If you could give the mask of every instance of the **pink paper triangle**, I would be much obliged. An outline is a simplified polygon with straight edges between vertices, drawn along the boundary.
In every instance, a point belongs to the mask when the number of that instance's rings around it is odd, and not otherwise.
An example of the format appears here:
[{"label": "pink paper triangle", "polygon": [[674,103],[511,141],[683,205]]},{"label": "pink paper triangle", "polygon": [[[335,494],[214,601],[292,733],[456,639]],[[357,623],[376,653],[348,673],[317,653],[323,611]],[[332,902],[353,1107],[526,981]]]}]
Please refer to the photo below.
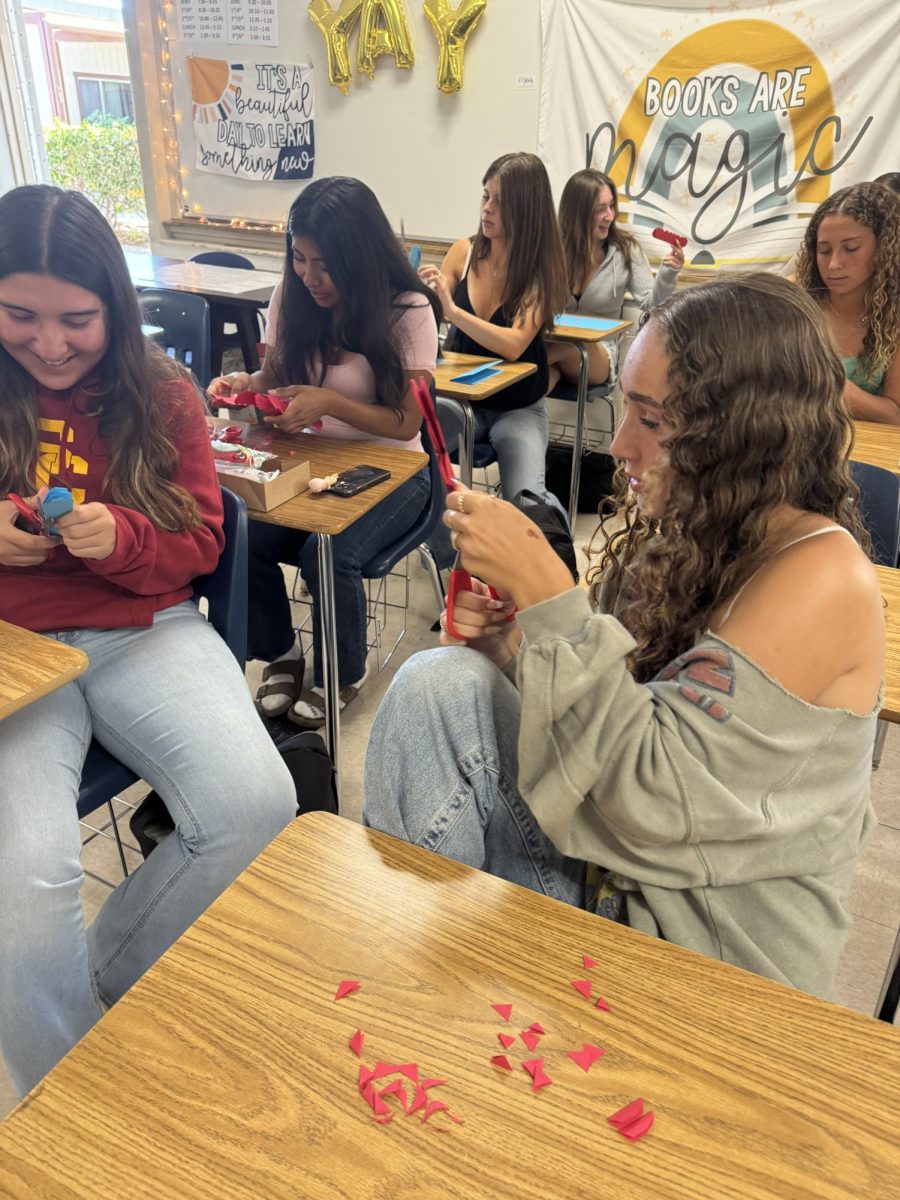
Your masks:
[{"label": "pink paper triangle", "polygon": [[525,1030],[520,1033],[521,1039],[528,1049],[533,1052],[536,1048],[542,1036],[530,1030]]},{"label": "pink paper triangle", "polygon": [[423,1123],[427,1121],[436,1112],[448,1110],[449,1106],[444,1102],[437,1100],[429,1102],[422,1116]]},{"label": "pink paper triangle", "polygon": [[599,1009],[602,1011],[610,1011],[610,1007],[607,1001],[602,997],[601,997],[596,1001],[595,1008]]},{"label": "pink paper triangle", "polygon": [[571,982],[571,986],[585,997],[589,999],[592,985],[590,980],[576,980]]},{"label": "pink paper triangle", "polygon": [[343,980],[340,983],[335,994],[334,999],[336,1001],[341,999],[360,988],[360,982],[355,980]]},{"label": "pink paper triangle", "polygon": [[528,1027],[529,1031],[544,1035],[546,1031],[543,1026],[536,1022],[534,1022]]},{"label": "pink paper triangle", "polygon": [[624,1127],[618,1130],[622,1135],[630,1140],[635,1141],[644,1136],[652,1126],[654,1122],[654,1113],[651,1111],[646,1113],[635,1121]]},{"label": "pink paper triangle", "polygon": [[358,1085],[360,1089],[364,1088],[374,1076],[374,1071],[362,1064],[359,1071],[359,1080]]},{"label": "pink paper triangle", "polygon": [[410,1063],[408,1064],[403,1064],[398,1066],[397,1070],[413,1082],[418,1082],[418,1067],[416,1063]]},{"label": "pink paper triangle", "polygon": [[512,1067],[507,1057],[502,1055],[495,1055],[490,1060],[491,1064],[500,1068],[511,1071]]},{"label": "pink paper triangle", "polygon": [[364,1042],[364,1034],[359,1030],[357,1030],[348,1041],[349,1048],[359,1057],[361,1054]]},{"label": "pink paper triangle", "polygon": [[491,1006],[504,1020],[509,1021],[511,1017],[512,1009],[512,1004],[492,1004]]},{"label": "pink paper triangle", "polygon": [[497,1034],[498,1039],[505,1049],[509,1049],[513,1045],[516,1040],[515,1036],[501,1032]]},{"label": "pink paper triangle", "polygon": [[566,1052],[569,1057],[586,1072],[594,1062],[605,1054],[605,1050],[591,1044],[585,1043],[580,1051],[575,1050]]},{"label": "pink paper triangle", "polygon": [[543,1069],[543,1058],[537,1058],[529,1060],[525,1060],[522,1062],[522,1066],[533,1078],[537,1072]]},{"label": "pink paper triangle", "polygon": [[613,1114],[607,1118],[608,1122],[615,1127],[620,1129],[628,1125],[642,1116],[644,1111],[644,1102],[643,1098],[638,1098]]},{"label": "pink paper triangle", "polygon": [[424,1087],[418,1086],[413,1099],[407,1110],[410,1115],[428,1103],[427,1093]]},{"label": "pink paper triangle", "polygon": [[535,1091],[552,1083],[550,1077],[544,1072],[543,1067],[539,1067],[535,1072],[533,1077],[532,1090]]},{"label": "pink paper triangle", "polygon": [[447,1082],[443,1079],[433,1078],[429,1078],[422,1080],[420,1085],[424,1090],[433,1087],[443,1085]]},{"label": "pink paper triangle", "polygon": [[586,969],[590,969],[595,967],[599,965],[598,961],[586,955],[582,957],[583,965]]}]

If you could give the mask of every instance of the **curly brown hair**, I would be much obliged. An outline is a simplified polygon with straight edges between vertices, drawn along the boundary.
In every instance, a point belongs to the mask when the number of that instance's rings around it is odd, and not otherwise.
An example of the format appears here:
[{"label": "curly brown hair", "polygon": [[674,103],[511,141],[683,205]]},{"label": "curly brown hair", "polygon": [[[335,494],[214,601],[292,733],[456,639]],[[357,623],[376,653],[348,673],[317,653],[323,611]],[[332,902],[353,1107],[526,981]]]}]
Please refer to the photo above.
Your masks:
[{"label": "curly brown hair", "polygon": [[624,515],[625,527],[610,531],[609,512],[599,526],[604,540],[598,564],[587,574],[595,598],[602,586],[602,607],[621,621],[638,643],[630,665],[637,680],[648,681],[703,634],[715,609],[731,597],[768,557],[763,545],[772,513],[782,504],[825,516],[848,529],[865,547],[869,543],[858,514],[858,491],[846,467],[853,426],[841,402],[845,376],[820,308],[796,285],[771,273],[757,272],[719,279],[678,293],[644,317],[661,332],[669,362],[664,418],[674,429],[663,445],[675,474],[662,516],[650,518],[638,509],[621,470],[617,473],[615,515]]},{"label": "curly brown hair", "polygon": [[866,330],[860,355],[860,366],[869,380],[888,371],[900,347],[900,197],[884,182],[863,183],[840,189],[822,203],[811,218],[798,254],[796,274],[797,282],[820,303],[827,299],[828,289],[819,272],[816,253],[818,231],[824,217],[839,214],[849,216],[872,231],[876,239],[876,254],[873,272],[866,295]]}]

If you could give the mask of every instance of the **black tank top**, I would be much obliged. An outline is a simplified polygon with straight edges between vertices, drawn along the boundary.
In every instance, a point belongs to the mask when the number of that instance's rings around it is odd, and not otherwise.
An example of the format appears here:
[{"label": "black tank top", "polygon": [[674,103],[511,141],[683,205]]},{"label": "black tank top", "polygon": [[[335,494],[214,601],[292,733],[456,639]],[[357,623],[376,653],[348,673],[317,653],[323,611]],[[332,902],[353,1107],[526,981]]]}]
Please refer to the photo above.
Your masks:
[{"label": "black tank top", "polygon": [[[537,371],[479,404],[495,411],[511,411],[527,407],[535,403],[546,394],[549,375],[546,348],[540,331],[522,353],[517,361],[536,363]],[[446,350],[494,358],[499,357],[456,327],[452,327],[446,346]],[[453,295],[454,303],[464,311],[474,316],[467,283],[468,266]],[[500,306],[491,316],[489,323],[507,329],[511,323]]]}]

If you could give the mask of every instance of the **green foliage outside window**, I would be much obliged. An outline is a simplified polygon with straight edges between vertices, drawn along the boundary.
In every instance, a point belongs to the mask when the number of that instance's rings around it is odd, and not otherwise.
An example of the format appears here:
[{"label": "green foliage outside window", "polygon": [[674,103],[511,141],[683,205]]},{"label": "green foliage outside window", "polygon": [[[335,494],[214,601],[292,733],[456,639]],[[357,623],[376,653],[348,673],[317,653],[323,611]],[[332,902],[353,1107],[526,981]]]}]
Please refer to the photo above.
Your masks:
[{"label": "green foliage outside window", "polygon": [[72,126],[56,121],[44,134],[51,179],[55,185],[83,192],[99,207],[114,228],[122,215],[145,214],[144,194],[135,126],[132,122],[93,114],[91,119]]}]

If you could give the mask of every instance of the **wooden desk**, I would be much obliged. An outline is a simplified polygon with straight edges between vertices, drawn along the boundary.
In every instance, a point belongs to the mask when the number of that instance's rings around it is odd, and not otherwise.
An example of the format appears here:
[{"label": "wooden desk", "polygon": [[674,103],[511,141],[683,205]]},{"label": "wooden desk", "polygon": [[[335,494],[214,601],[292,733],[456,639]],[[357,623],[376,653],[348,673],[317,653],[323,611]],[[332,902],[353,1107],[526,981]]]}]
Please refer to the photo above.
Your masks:
[{"label": "wooden desk", "polygon": [[267,426],[250,428],[246,438],[247,445],[266,447],[273,454],[288,455],[293,452],[300,458],[309,460],[311,477],[323,477],[363,463],[390,470],[390,479],[352,497],[342,498],[327,493],[317,494],[306,491],[268,512],[250,511],[252,519],[316,534],[320,587],[319,614],[325,702],[325,729],[326,743],[334,761],[338,791],[340,796],[339,693],[332,538],[351,525],[418,472],[428,461],[427,454],[397,449],[376,443],[307,435],[273,437]]},{"label": "wooden desk", "polygon": [[[592,329],[566,325],[564,319],[567,314],[561,314],[561,319],[555,324],[548,339],[573,344],[579,352],[580,360],[576,402],[576,413],[568,516],[570,529],[574,530],[576,518],[582,461],[584,424],[589,390],[587,346],[611,338],[617,338],[623,331],[631,326],[631,322],[623,320],[606,329]],[[609,405],[612,433],[615,429],[615,410],[612,400],[606,400]]]},{"label": "wooden desk", "polygon": [[849,457],[854,460],[885,468],[896,473],[900,473],[900,427],[876,422],[854,421],[855,432],[853,446]]},{"label": "wooden desk", "polygon": [[83,651],[0,620],[0,720],[57,689],[83,673],[89,662]]},{"label": "wooden desk", "polygon": [[[623,1200],[881,1200],[897,1195],[900,1172],[900,1030],[650,938],[325,814],[313,814],[291,825],[0,1126],[0,1193],[12,1200],[265,1198],[269,1200],[577,1200],[597,1193]],[[438,1112],[425,1126],[413,1115],[378,1126],[358,1093],[359,1066],[416,1061],[422,1071],[447,1081],[436,1092],[466,1123],[456,1127]],[[538,1051],[554,1084],[535,1094],[521,1066],[511,1074],[490,1066],[501,1029],[515,1033],[534,1021],[547,1031]],[[607,1126],[605,1117],[640,1095],[657,1118],[646,1139],[632,1145]],[[581,955],[590,953],[601,964],[590,972],[612,1009],[600,1015],[568,982],[585,977]],[[584,1075],[563,1053],[587,1041],[602,1045],[607,1054]],[[138,1129],[152,1132],[150,1151],[139,1156],[116,1151]],[[331,998],[342,978],[360,979],[361,989],[338,1003]],[[357,1027],[366,1037],[361,1061],[346,1046]],[[512,1025],[505,1026],[490,1004],[512,1003]]]},{"label": "wooden desk", "polygon": [[497,374],[476,384],[455,383],[452,378],[481,363],[496,362],[492,358],[455,352],[443,352],[434,373],[436,393],[457,403],[463,427],[462,436],[465,449],[465,464],[460,470],[460,479],[467,486],[471,488],[475,440],[475,421],[471,403],[485,401],[520,380],[537,372],[536,364],[501,360],[496,363]]},{"label": "wooden desk", "polygon": [[884,601],[886,606],[884,612],[886,624],[886,657],[884,683],[883,707],[879,717],[883,720],[900,723],[900,570],[882,566],[875,567]]}]

